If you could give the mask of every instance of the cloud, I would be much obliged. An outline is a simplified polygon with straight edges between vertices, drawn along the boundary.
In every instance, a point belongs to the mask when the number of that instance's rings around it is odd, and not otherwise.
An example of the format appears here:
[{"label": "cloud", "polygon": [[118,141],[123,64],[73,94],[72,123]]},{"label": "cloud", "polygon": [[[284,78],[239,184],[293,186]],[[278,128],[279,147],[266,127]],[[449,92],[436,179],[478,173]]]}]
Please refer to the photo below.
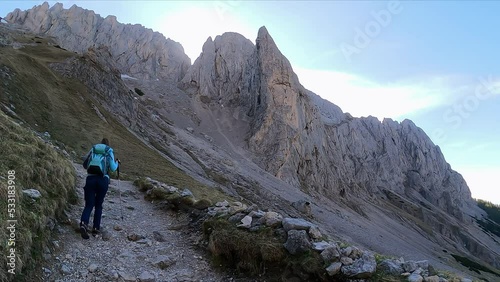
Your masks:
[{"label": "cloud", "polygon": [[451,89],[446,89],[439,80],[429,81],[425,84],[420,82],[381,84],[356,75],[340,72],[315,70],[300,68],[294,68],[302,84],[308,89],[339,106],[345,111],[350,113],[354,116],[366,116],[371,115],[383,119],[384,117],[397,118],[423,109],[427,109],[433,107],[443,104],[452,93]]},{"label": "cloud", "polygon": [[500,80],[491,77],[475,78],[460,76],[426,76],[410,78],[391,83],[382,84],[357,75],[342,72],[317,70],[295,67],[294,70],[303,86],[342,108],[342,110],[358,117],[371,115],[381,119],[385,117],[396,119],[404,117],[417,112],[452,104],[462,100],[466,97],[474,94],[478,85],[483,90],[488,88],[490,93],[496,95],[500,94]]}]

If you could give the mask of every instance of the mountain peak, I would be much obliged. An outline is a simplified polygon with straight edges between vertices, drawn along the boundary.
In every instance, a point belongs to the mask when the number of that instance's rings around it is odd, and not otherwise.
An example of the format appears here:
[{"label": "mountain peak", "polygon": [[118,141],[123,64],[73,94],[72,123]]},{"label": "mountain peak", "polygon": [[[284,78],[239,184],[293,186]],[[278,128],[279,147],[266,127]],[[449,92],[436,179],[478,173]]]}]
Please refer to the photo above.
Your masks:
[{"label": "mountain peak", "polygon": [[18,24],[33,32],[55,37],[61,47],[83,54],[93,47],[108,46],[111,53],[115,59],[120,72],[139,78],[150,79],[163,79],[179,81],[185,74],[191,62],[180,43],[167,39],[162,35],[140,25],[131,25],[119,23],[116,16],[110,15],[104,18],[90,10],[84,9],[74,4],[68,9],[63,9],[60,3],[56,4],[50,10],[48,2],[42,4],[26,11],[16,10],[8,14],[6,18],[9,22]]}]

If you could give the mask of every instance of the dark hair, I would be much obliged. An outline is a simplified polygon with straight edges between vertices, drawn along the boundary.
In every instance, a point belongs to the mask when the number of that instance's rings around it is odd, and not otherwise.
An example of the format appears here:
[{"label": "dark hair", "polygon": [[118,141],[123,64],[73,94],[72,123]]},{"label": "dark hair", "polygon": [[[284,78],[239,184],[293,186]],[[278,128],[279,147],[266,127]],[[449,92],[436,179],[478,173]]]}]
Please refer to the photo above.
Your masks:
[{"label": "dark hair", "polygon": [[109,146],[109,142],[107,138],[103,138],[101,142],[101,144],[105,144],[105,145]]}]

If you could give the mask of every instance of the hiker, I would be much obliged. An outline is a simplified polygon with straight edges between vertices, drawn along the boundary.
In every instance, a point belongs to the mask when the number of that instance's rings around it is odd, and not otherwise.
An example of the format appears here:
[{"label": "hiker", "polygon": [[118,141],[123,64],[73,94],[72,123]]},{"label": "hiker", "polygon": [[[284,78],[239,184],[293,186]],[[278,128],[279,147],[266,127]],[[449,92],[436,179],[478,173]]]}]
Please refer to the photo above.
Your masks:
[{"label": "hiker", "polygon": [[107,138],[103,138],[100,144],[94,145],[86,156],[83,166],[88,172],[84,189],[85,206],[81,217],[80,226],[80,231],[82,238],[89,239],[89,229],[88,225],[91,212],[95,208],[94,213],[92,235],[95,236],[100,233],[100,227],[102,211],[102,205],[109,186],[110,180],[108,172],[113,172],[117,170],[120,162],[119,159],[115,159],[113,149],[109,146],[109,142]]}]

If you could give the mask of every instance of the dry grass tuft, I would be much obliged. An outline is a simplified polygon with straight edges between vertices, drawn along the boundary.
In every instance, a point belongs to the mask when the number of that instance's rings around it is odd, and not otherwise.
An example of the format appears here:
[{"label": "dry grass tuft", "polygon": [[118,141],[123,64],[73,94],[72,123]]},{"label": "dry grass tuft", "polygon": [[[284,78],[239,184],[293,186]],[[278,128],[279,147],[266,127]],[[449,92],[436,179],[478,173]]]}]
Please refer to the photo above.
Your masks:
[{"label": "dry grass tuft", "polygon": [[212,219],[204,222],[203,227],[204,233],[209,237],[209,249],[214,257],[215,261],[232,268],[236,268],[240,272],[255,275],[264,272],[266,268],[271,268],[277,265],[281,266],[285,262],[286,256],[286,251],[283,247],[283,242],[271,234],[270,230],[266,230],[257,232],[250,232],[243,230],[237,228],[224,219]]}]

